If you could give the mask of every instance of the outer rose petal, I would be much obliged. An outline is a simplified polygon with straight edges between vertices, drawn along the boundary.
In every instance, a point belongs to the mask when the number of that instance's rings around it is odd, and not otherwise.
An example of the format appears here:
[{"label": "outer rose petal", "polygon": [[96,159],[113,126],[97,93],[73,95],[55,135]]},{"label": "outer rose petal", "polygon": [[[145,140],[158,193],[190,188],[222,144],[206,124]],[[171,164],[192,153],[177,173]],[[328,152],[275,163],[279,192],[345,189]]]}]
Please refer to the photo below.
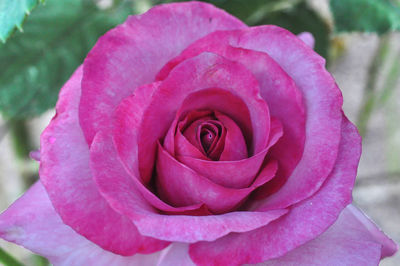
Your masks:
[{"label": "outer rose petal", "polygon": [[288,211],[286,209],[263,212],[249,212],[245,211],[235,212],[219,215],[198,216],[180,215],[165,215],[157,213],[148,202],[144,200],[137,188],[137,184],[120,163],[112,140],[110,134],[103,134],[106,132],[99,132],[94,139],[91,149],[91,157],[93,174],[101,192],[104,197],[114,209],[130,218],[137,227],[141,234],[153,237],[157,239],[181,242],[213,241],[231,232],[246,232],[265,225],[283,215]]},{"label": "outer rose petal", "polygon": [[189,245],[185,243],[181,243],[177,242],[172,244],[167,248],[163,250],[160,256],[159,262],[158,262],[157,266],[196,266],[190,258],[188,251]]},{"label": "outer rose petal", "polygon": [[[287,252],[294,249],[315,238],[322,233],[336,220],[342,209],[350,203],[351,199],[351,193],[355,178],[359,159],[361,151],[361,140],[355,127],[345,118],[343,118],[342,127],[342,135],[339,154],[336,163],[335,167],[326,181],[317,193],[308,199],[293,205],[288,213],[280,218],[261,228],[248,232],[240,234],[230,234],[213,242],[198,242],[190,246],[190,256],[195,263],[202,265],[238,264],[249,263],[258,263],[284,255]],[[260,211],[264,210],[262,206],[257,208]]]},{"label": "outer rose petal", "polygon": [[82,83],[82,96],[79,117],[86,140],[90,144],[96,132],[110,125],[111,113],[121,100],[132,93],[138,86],[153,82],[156,74],[166,62],[177,55],[192,42],[214,31],[241,28],[246,27],[242,22],[224,11],[209,4],[198,2],[189,2],[158,5],[142,15],[129,17],[125,23],[113,29],[100,38],[85,60],[84,65],[84,77]]},{"label": "outer rose petal", "polygon": [[359,220],[357,221],[363,225],[362,230],[368,231],[369,237],[375,241],[375,242],[380,243],[382,247],[381,258],[383,258],[394,255],[399,248],[399,247],[393,240],[389,238],[377,227],[375,223],[371,220],[357,208],[353,205],[349,205],[346,209],[346,212],[352,213],[350,214]]},{"label": "outer rose petal", "polygon": [[154,253],[150,255],[137,255],[129,257],[124,257],[104,250],[77,233],[68,226],[64,224],[54,209],[42,184],[37,182],[19,199],[4,212],[0,216],[0,237],[6,240],[23,246],[49,259],[51,263],[57,266],[69,266],[94,265],[98,266],[121,265],[155,265],[160,256],[160,252]]},{"label": "outer rose petal", "polygon": [[[268,53],[285,71],[294,81],[302,94],[306,112],[306,133],[303,156],[286,182],[276,193],[268,197],[268,205],[270,209],[286,207],[313,195],[322,185],[334,167],[339,147],[342,118],[341,108],[343,101],[341,93],[333,78],[325,68],[325,60],[321,57],[289,31],[275,26],[261,26],[243,30],[231,45]],[[278,182],[281,180],[275,179],[271,182]]]},{"label": "outer rose petal", "polygon": [[80,83],[82,75],[82,68],[80,67],[63,87],[56,108],[57,114],[43,133],[41,137],[41,149],[40,178],[49,195],[51,201],[64,222],[78,232],[103,248],[118,254],[131,255],[137,252],[153,252],[167,245],[160,241],[141,236],[134,225],[130,221],[113,210],[100,194],[93,180],[89,165],[89,151],[78,122],[78,107],[80,92]]},{"label": "outer rose petal", "polygon": [[358,265],[369,266],[378,265],[381,257],[390,256],[394,254],[398,248],[395,243],[380,231],[371,221],[352,205],[344,209],[338,219],[328,230],[318,237],[278,258],[259,264],[264,266],[295,265],[347,265],[349,266]]}]

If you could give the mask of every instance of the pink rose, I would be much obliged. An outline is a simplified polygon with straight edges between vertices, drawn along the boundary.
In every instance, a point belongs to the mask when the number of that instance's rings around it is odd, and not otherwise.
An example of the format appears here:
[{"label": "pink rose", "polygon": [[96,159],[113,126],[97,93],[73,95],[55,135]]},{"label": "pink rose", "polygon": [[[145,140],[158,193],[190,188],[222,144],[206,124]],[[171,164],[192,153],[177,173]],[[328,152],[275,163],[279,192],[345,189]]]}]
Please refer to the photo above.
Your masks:
[{"label": "pink rose", "polygon": [[341,92],[325,68],[325,60],[312,50],[312,36],[303,33],[299,38],[284,29],[274,26],[248,27],[235,18],[211,5],[197,2],[158,5],[143,15],[129,17],[126,22],[101,37],[84,62],[62,89],[56,109],[57,113],[41,137],[40,162],[40,181],[0,216],[0,237],[18,244],[46,257],[55,265],[232,265],[266,262],[262,265],[376,265],[381,258],[394,254],[398,247],[357,209],[351,205],[351,195],[361,150],[360,138],[355,127],[343,116]]}]

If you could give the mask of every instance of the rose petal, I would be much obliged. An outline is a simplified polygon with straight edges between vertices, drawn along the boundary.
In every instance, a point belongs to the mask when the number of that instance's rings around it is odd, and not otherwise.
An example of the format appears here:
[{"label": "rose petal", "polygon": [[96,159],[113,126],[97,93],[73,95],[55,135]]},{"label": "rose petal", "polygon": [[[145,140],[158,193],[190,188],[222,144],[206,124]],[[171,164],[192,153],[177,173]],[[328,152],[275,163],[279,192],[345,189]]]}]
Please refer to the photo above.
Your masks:
[{"label": "rose petal", "polygon": [[[157,173],[156,182],[159,194],[169,202],[175,206],[184,206],[203,203],[214,213],[221,213],[229,211],[237,207],[252,191],[272,178],[276,171],[276,164],[272,163],[267,166],[270,171],[265,175],[260,176],[255,185],[247,188],[235,189],[224,187],[213,182],[189,168],[175,159],[159,145],[157,161]],[[213,162],[199,160],[195,162]],[[215,166],[219,166],[221,162],[216,162]],[[260,163],[264,162],[262,156]],[[259,165],[257,169],[261,166]]]},{"label": "rose petal", "polygon": [[29,155],[30,158],[38,162],[40,162],[40,150],[34,150],[30,152]]},{"label": "rose petal", "polygon": [[202,158],[206,160],[209,160],[204,154],[200,152],[200,149],[191,143],[189,141],[186,137],[184,137],[181,131],[181,128],[179,128],[178,123],[182,123],[183,126],[187,126],[191,124],[195,121],[204,117],[212,116],[212,112],[209,110],[194,110],[185,117],[183,121],[180,121],[181,117],[180,116],[176,116],[169,129],[164,139],[163,146],[171,155],[175,156],[176,152],[181,153],[187,156],[192,156],[196,158]]},{"label": "rose petal", "polygon": [[[213,242],[199,242],[191,245],[189,252],[191,257],[194,262],[200,265],[218,265],[231,264],[258,263],[284,255],[287,252],[294,249],[315,238],[326,230],[336,220],[343,208],[351,202],[351,193],[355,178],[359,159],[361,151],[361,140],[355,127],[345,118],[343,118],[342,127],[342,135],[339,155],[337,159],[335,167],[326,181],[317,193],[308,199],[292,206],[289,212],[285,215],[264,227],[248,232],[240,234],[230,234]],[[261,202],[261,207],[256,208],[259,212],[264,209]]]},{"label": "rose petal", "polygon": [[[221,91],[227,92],[234,95],[240,99],[246,104],[250,114],[254,141],[250,147],[250,154],[257,153],[264,149],[267,145],[270,125],[270,120],[268,108],[264,100],[260,97],[258,85],[252,74],[241,65],[225,59],[217,55],[209,53],[205,53],[185,61],[175,68],[171,72],[167,79],[163,81],[159,88],[153,96],[151,103],[148,107],[144,115],[140,130],[143,137],[138,140],[139,157],[139,163],[141,171],[141,176],[147,177],[151,175],[157,141],[165,136],[174,119],[175,115],[187,96],[191,93],[198,92],[205,92],[206,89],[213,88],[217,88]],[[223,101],[216,102],[207,100],[205,105],[210,109],[223,112],[222,106],[228,104]],[[193,109],[199,109],[194,102],[198,99],[202,104],[202,98],[197,97],[190,102]],[[213,97],[217,92],[206,91],[208,96]],[[232,111],[237,112],[241,110],[234,110],[230,102],[228,102]],[[238,118],[230,115],[233,120]],[[154,119],[155,117],[164,119]],[[240,113],[238,117],[242,116]]]},{"label": "rose petal", "polygon": [[140,85],[153,82],[156,74],[166,62],[177,55],[192,42],[214,31],[246,27],[242,22],[224,11],[209,4],[198,2],[189,2],[160,5],[151,9],[143,15],[129,17],[126,22],[110,31],[100,38],[85,60],[84,65],[84,77],[82,83],[82,96],[79,115],[82,128],[87,141],[90,144],[96,132],[110,125],[110,121],[112,112],[122,99],[131,94]]},{"label": "rose petal", "polygon": [[160,257],[160,252],[154,253],[150,255],[144,255],[138,254],[134,256],[126,257],[114,254],[103,249],[96,245],[77,233],[63,222],[55,211],[42,184],[37,181],[27,192],[0,215],[0,237],[6,240],[23,246],[28,249],[49,259],[52,264],[62,266],[99,265],[99,266],[118,265],[154,265]]},{"label": "rose petal", "polygon": [[[258,173],[268,151],[268,149],[266,149],[261,152],[249,158],[236,161],[209,161],[186,156],[177,156],[176,159],[187,167],[191,168],[193,170],[198,174],[206,177],[214,183],[229,188],[234,188],[238,189],[247,187],[251,184]],[[159,170],[163,172],[163,169]]]},{"label": "rose petal", "polygon": [[[118,205],[128,205],[132,197],[144,203],[142,205],[147,211],[156,212],[159,210],[169,213],[178,214],[187,214],[206,215],[210,212],[201,204],[196,204],[180,207],[174,207],[162,201],[151,191],[140,182],[137,177],[128,174],[128,172],[132,174],[121,161],[115,149],[114,144],[110,138],[103,135],[112,135],[109,133],[99,132],[94,139],[90,151],[90,166],[92,170],[94,179],[100,189],[101,193],[105,194],[105,198],[108,200],[111,194],[111,199],[125,197],[121,202],[115,203]],[[122,195],[115,195],[115,193],[119,193],[121,187],[134,187],[130,194],[125,193]],[[106,172],[106,168],[110,168],[107,171],[109,175],[105,176],[99,173]]]},{"label": "rose petal", "polygon": [[174,146],[173,153],[170,154],[175,154],[175,156],[179,156],[179,155],[183,156],[187,156],[195,158],[199,158],[203,160],[211,160],[203,154],[199,149],[188,141],[186,137],[185,138],[179,130],[178,130],[174,138]]},{"label": "rose petal", "polygon": [[244,31],[219,31],[208,35],[192,44],[178,56],[165,65],[158,75],[159,80],[164,79],[174,67],[183,61],[206,51],[217,53],[231,60],[241,63],[254,74],[260,85],[260,92],[262,96],[268,104],[271,114],[282,122],[285,133],[280,141],[272,150],[271,156],[280,161],[280,167],[277,174],[277,177],[262,190],[258,191],[258,194],[265,197],[274,192],[285,182],[297,165],[303,153],[305,137],[305,112],[301,93],[292,79],[267,53],[260,52],[241,48],[233,47],[229,44],[236,44],[246,32]]},{"label": "rose petal", "polygon": [[[251,116],[245,102],[229,91],[221,89],[207,89],[191,93],[186,97],[176,115],[166,136],[166,148],[173,156],[174,154],[169,146],[168,142],[171,142],[172,128],[175,128],[179,120],[183,118],[186,114],[195,111],[193,110],[212,109],[214,113],[222,113],[230,117],[243,133],[246,144],[246,148],[251,145],[253,132],[252,127]],[[175,137],[175,141],[184,142],[178,139],[179,132],[178,131]],[[186,156],[191,154],[182,154],[180,155]],[[202,158],[194,156],[190,156],[196,158]],[[175,155],[180,154],[177,151]]]},{"label": "rose petal", "polygon": [[56,115],[41,136],[41,162],[39,171],[41,180],[49,195],[51,201],[64,222],[91,241],[106,249],[118,254],[131,255],[139,251],[146,251],[146,243],[150,244],[147,248],[152,251],[165,246],[161,241],[154,240],[141,236],[134,225],[126,218],[115,212],[101,196],[93,180],[89,165],[89,152],[88,147],[78,123],[78,107],[80,92],[80,83],[82,75],[82,67],[80,67],[62,89],[56,108]]},{"label": "rose petal", "polygon": [[[369,266],[378,265],[381,257],[381,253],[384,254],[386,250],[391,251],[385,255],[393,255],[397,249],[396,244],[376,228],[371,221],[350,204],[341,214],[338,219],[328,230],[318,237],[278,258],[257,265],[271,266],[286,265],[361,265]],[[373,233],[366,228],[361,220],[365,221],[372,226],[373,231],[378,232],[379,238],[374,238]],[[357,218],[360,214],[361,221]],[[353,210],[357,211],[356,215]]]},{"label": "rose petal", "polygon": [[[205,51],[220,53],[231,60],[237,60],[253,72],[259,82],[262,95],[269,105],[271,113],[283,123],[285,135],[275,149],[276,158],[281,158],[280,162],[286,163],[288,167],[280,167],[280,170],[287,168],[284,173],[278,172],[277,177],[267,185],[267,189],[260,194],[265,197],[276,191],[285,183],[286,184],[269,198],[271,209],[285,207],[297,202],[312,195],[322,184],[333,167],[337,155],[340,132],[342,96],[330,74],[325,70],[325,60],[313,51],[303,42],[290,32],[275,26],[259,26],[239,30],[221,31],[209,34],[186,49],[182,54],[165,65],[158,75],[158,79],[162,79],[182,60]],[[279,75],[281,68],[294,80],[295,84],[302,94],[307,115],[303,116],[301,100],[301,96],[294,87],[291,80]],[[236,54],[237,59],[232,58],[228,48],[224,48],[222,44],[249,49]],[[257,55],[254,51],[266,52],[279,66],[260,53]],[[306,137],[304,137],[302,121],[307,116],[306,129]],[[306,140],[303,151],[301,142]],[[297,145],[289,145],[284,142],[290,142]],[[297,162],[302,153],[302,159]],[[291,173],[286,183],[287,175]],[[274,88],[278,86],[278,90],[268,88]],[[291,157],[290,153],[296,155]],[[296,166],[295,171],[291,171]],[[280,85],[281,80],[284,84]]]},{"label": "rose petal", "polygon": [[312,49],[314,49],[315,41],[314,37],[313,36],[310,32],[303,32],[299,34],[296,36],[300,39],[307,45]]},{"label": "rose petal", "polygon": [[248,157],[247,146],[243,135],[240,128],[238,126],[232,119],[225,115],[219,112],[216,112],[216,118],[223,124],[226,129],[226,133],[224,149],[219,159],[221,161],[233,161],[240,160],[244,159]]},{"label": "rose petal", "polygon": [[[388,257],[394,255],[399,248],[398,244],[397,244],[383,233],[372,220],[371,220],[361,211],[353,205],[348,205],[345,211],[347,216],[351,216],[356,219],[357,219],[358,223],[362,224],[362,226],[357,225],[357,228],[364,234],[368,233],[368,238],[381,245],[381,258]],[[356,224],[356,222],[353,223]]]},{"label": "rose petal", "polygon": [[[240,31],[235,41],[231,41],[231,45],[268,53],[294,81],[298,89],[302,92],[306,113],[306,134],[303,155],[296,167],[284,185],[275,193],[268,197],[268,205],[270,209],[286,207],[311,196],[319,189],[334,167],[339,147],[342,116],[341,108],[343,101],[341,93],[333,78],[325,68],[325,60],[287,30],[274,26],[259,26]],[[275,177],[273,182],[279,180]]]},{"label": "rose petal", "polygon": [[[115,161],[111,158],[116,158],[117,154],[110,135],[99,132],[96,136],[91,148],[92,163],[95,159],[100,163],[92,165],[93,176],[96,181],[103,196],[112,207],[130,218],[137,227],[142,235],[152,236],[157,239],[182,242],[196,242],[201,240],[212,241],[231,232],[246,232],[265,225],[281,216],[288,211],[284,209],[265,212],[245,212],[247,211],[234,212],[221,215],[196,216],[180,215],[165,215],[157,213],[152,207],[140,194],[137,187],[137,183],[133,182],[134,178],[131,177],[118,160]],[[102,167],[105,165],[111,165],[114,167]]]},{"label": "rose petal", "polygon": [[[201,203],[189,206],[177,207],[170,206],[158,198],[141,183],[142,180],[138,179],[139,173],[137,158],[138,158],[137,151],[138,126],[143,116],[143,112],[152,96],[155,91],[157,90],[160,83],[153,83],[138,88],[133,95],[124,99],[115,111],[115,124],[113,129],[114,140],[122,163],[129,173],[131,173],[133,179],[132,181],[140,192],[143,197],[156,208],[165,212],[176,214],[190,213],[195,214],[206,213]],[[124,185],[125,180],[122,178],[121,184],[117,182],[119,175],[113,180],[113,185],[119,184]],[[101,171],[103,161],[99,161],[98,166]],[[101,140],[99,144],[99,150],[101,147]],[[190,147],[188,144],[182,147]],[[186,138],[182,136],[181,140]],[[148,183],[149,179],[144,182]]]},{"label": "rose petal", "polygon": [[146,184],[150,181],[150,177],[146,179],[140,178],[137,160],[138,156],[138,149],[137,142],[138,134],[137,125],[139,125],[143,119],[144,111],[147,107],[153,94],[159,88],[159,83],[151,83],[140,87],[135,90],[134,94],[122,100],[116,109],[114,114],[113,125],[113,134],[116,146],[120,157],[126,168],[133,173],[135,177],[145,184]]},{"label": "rose petal", "polygon": [[172,244],[162,252],[158,263],[157,266],[195,266],[189,255],[188,250],[189,245],[185,243],[181,243],[177,242]]},{"label": "rose petal", "polygon": [[271,118],[271,128],[269,144],[264,150],[249,158],[235,161],[215,161],[203,160],[186,156],[176,156],[177,159],[185,165],[189,167],[199,174],[206,177],[215,183],[228,188],[244,188],[249,186],[253,182],[257,175],[268,151],[270,147],[274,145],[282,135],[282,126],[278,120]]}]

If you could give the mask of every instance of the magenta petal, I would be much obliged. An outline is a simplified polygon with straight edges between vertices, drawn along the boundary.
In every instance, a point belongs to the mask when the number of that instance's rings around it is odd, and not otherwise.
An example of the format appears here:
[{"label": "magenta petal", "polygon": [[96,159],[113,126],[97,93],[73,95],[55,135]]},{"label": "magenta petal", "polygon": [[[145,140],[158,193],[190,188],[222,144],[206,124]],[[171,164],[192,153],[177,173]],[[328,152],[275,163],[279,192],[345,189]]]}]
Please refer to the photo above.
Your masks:
[{"label": "magenta petal", "polygon": [[[252,139],[253,131],[251,116],[246,102],[245,102],[233,92],[225,89],[206,89],[191,93],[185,98],[179,110],[177,111],[175,120],[179,119],[186,114],[195,110],[210,109],[214,111],[214,113],[220,113],[230,117],[233,121],[241,130],[247,146],[254,146],[255,144]],[[260,146],[266,143],[259,143]],[[181,155],[187,156],[185,153]],[[167,138],[169,137],[167,133]]]},{"label": "magenta petal", "polygon": [[57,113],[41,136],[41,162],[39,171],[41,180],[49,195],[51,201],[64,222],[91,241],[106,249],[118,254],[131,255],[145,248],[140,246],[148,240],[140,235],[135,227],[130,221],[113,210],[99,193],[96,185],[93,180],[89,165],[89,150],[79,125],[77,113],[80,93],[80,83],[83,69],[80,67],[62,89],[56,108]]},{"label": "magenta petal", "polygon": [[[302,93],[306,114],[306,132],[304,148],[302,157],[286,182],[279,190],[268,198],[268,204],[271,209],[285,207],[302,200],[312,195],[318,190],[334,167],[339,147],[342,116],[341,108],[343,101],[341,93],[332,77],[325,68],[325,60],[290,32],[275,26],[260,26],[241,31],[241,33],[231,45],[264,52],[270,55],[294,81],[297,87]],[[271,106],[271,114],[274,115],[272,111],[277,109]],[[286,52],[290,50],[290,57]],[[283,120],[279,118],[284,125]]]},{"label": "magenta petal", "polygon": [[96,245],[77,233],[63,222],[55,211],[42,184],[38,181],[20,198],[5,211],[0,216],[0,237],[8,241],[13,242],[45,257],[54,265],[97,265],[101,266],[118,265],[152,265],[156,263],[160,256],[161,252],[154,253],[150,255],[145,255],[137,254],[133,256],[126,257],[115,254],[105,250]]},{"label": "magenta petal", "polygon": [[222,186],[229,188],[246,188],[251,184],[259,171],[262,164],[269,149],[265,149],[259,153],[249,158],[236,161],[210,161],[184,156],[177,156],[177,160],[194,170],[197,173],[206,177],[213,182]]},{"label": "magenta petal", "polygon": [[174,154],[177,156],[189,156],[195,158],[200,158],[203,160],[209,160],[199,149],[199,148],[190,143],[185,136],[183,136],[181,132],[178,130],[174,138]]},{"label": "magenta petal", "polygon": [[[270,137],[268,145],[263,151],[249,158],[235,161],[211,161],[203,160],[187,156],[175,156],[178,160],[198,173],[206,177],[215,183],[230,188],[244,188],[249,186],[254,180],[259,172],[265,157],[271,146],[275,145],[278,140],[282,137],[283,133],[281,123],[276,118],[271,118],[271,126]],[[265,181],[265,176],[258,174],[258,177],[263,176],[261,180]],[[275,172],[274,170],[269,179],[275,176]],[[225,116],[216,115],[220,118]]]},{"label": "magenta petal", "polygon": [[312,49],[314,49],[315,41],[314,37],[313,36],[310,32],[303,32],[299,34],[296,36],[300,39]]},{"label": "magenta petal", "polygon": [[[374,266],[379,264],[380,258],[385,256],[385,252],[389,251],[386,256],[393,255],[397,248],[396,244],[381,232],[372,222],[353,206],[351,205],[344,209],[336,222],[325,232],[316,238],[278,258],[259,264],[264,266],[295,265],[353,265]],[[364,220],[368,224],[365,228]]]},{"label": "magenta petal", "polygon": [[192,260],[191,260],[188,252],[189,246],[189,244],[176,242],[172,244],[161,253],[157,266],[195,266],[195,265]]},{"label": "magenta petal", "polygon": [[[377,243],[381,244],[381,258],[383,258],[394,255],[399,248],[398,244],[397,244],[380,230],[375,223],[371,220],[357,208],[353,205],[348,205],[344,212],[349,213],[345,216],[352,216],[353,220],[357,219],[358,223],[362,224],[362,226],[358,225],[357,226],[358,229],[363,232],[364,235],[368,235],[368,238]],[[350,218],[346,219],[349,220]]]},{"label": "magenta petal", "polygon": [[[221,31],[210,34],[192,44],[178,56],[165,65],[158,75],[161,80],[165,76],[180,62],[204,52],[205,51],[216,53],[225,57],[230,60],[241,63],[254,74],[260,85],[260,93],[267,103],[269,107],[271,115],[277,118],[282,123],[285,133],[278,144],[273,148],[270,155],[280,161],[280,167],[276,178],[264,190],[258,191],[258,194],[264,197],[268,196],[275,187],[279,188],[286,180],[290,175],[297,165],[303,153],[305,137],[305,110],[303,104],[301,92],[297,87],[292,78],[283,70],[281,66],[270,57],[267,53],[230,46],[232,45],[241,46],[237,43],[241,38],[241,36],[247,34],[246,30],[238,31]],[[252,32],[251,28],[247,30]]]},{"label": "magenta petal", "polygon": [[[187,127],[189,125],[195,121],[202,118],[202,117],[211,115],[213,113],[208,110],[198,111],[200,110],[196,110],[185,116],[187,117],[182,118],[179,111],[171,125],[164,139],[163,146],[171,155],[175,156],[176,152],[179,152],[180,149],[183,154],[188,156],[193,155],[193,157],[199,158],[208,159],[205,155],[203,155],[199,148],[194,145],[185,137],[183,135],[181,131]],[[184,126],[185,128],[180,128],[178,125]],[[182,121],[179,119],[185,119]],[[179,149],[176,151],[175,148]]]},{"label": "magenta petal", "polygon": [[[157,174],[156,181],[159,195],[175,206],[184,206],[203,203],[214,213],[223,213],[234,209],[239,206],[250,193],[258,187],[269,181],[276,171],[276,165],[270,164],[268,174],[261,175],[257,182],[253,186],[246,188],[236,189],[224,187],[203,176],[175,159],[159,145],[156,170]],[[211,163],[214,161],[204,161],[187,157],[186,160],[197,160],[192,164],[201,163]],[[219,167],[223,162],[215,162],[214,169],[221,172],[223,167]],[[262,156],[257,169],[254,174],[255,176],[264,159]],[[234,174],[234,168],[228,169],[228,163],[226,170]],[[210,165],[206,165],[207,169],[212,169]]]},{"label": "magenta petal", "polygon": [[[159,80],[168,75],[169,70],[174,68],[181,61],[205,51],[215,52],[231,60],[237,61],[245,65],[252,72],[259,82],[262,96],[268,104],[272,116],[276,117],[283,123],[285,134],[273,151],[274,158],[285,164],[280,167],[277,176],[268,187],[273,190],[285,185],[269,198],[270,209],[285,207],[290,205],[310,196],[318,190],[332,169],[336,159],[340,138],[341,113],[342,99],[340,91],[337,87],[333,78],[325,69],[325,60],[316,53],[302,41],[290,32],[275,26],[260,26],[243,29],[228,31],[221,31],[210,34],[189,46],[182,54],[165,65],[158,75]],[[305,137],[303,122],[307,116],[305,127]],[[242,49],[233,49],[228,46],[238,47]],[[270,195],[264,192],[264,197]]]},{"label": "magenta petal", "polygon": [[140,233],[144,235],[167,241],[190,242],[196,242],[201,240],[212,241],[231,232],[246,232],[265,225],[286,213],[286,209],[278,210],[274,210],[267,212],[236,212],[220,215],[197,216],[181,215],[165,215],[157,213],[153,207],[154,203],[148,203],[149,199],[142,197],[141,183],[136,179],[131,177],[117,158],[117,152],[109,134],[104,134],[100,131],[96,136],[91,148],[92,170],[96,181],[103,196],[112,207],[119,212],[130,218],[132,222],[136,225]]},{"label": "magenta petal", "polygon": [[138,125],[141,123],[144,112],[148,105],[154,92],[158,89],[159,83],[153,83],[144,85],[136,89],[134,94],[125,98],[117,107],[114,114],[113,127],[113,134],[117,150],[122,161],[127,169],[134,174],[135,178],[139,178],[140,181],[146,184],[150,181],[148,177],[147,179],[140,178],[138,160],[138,148],[137,141],[139,132],[138,131]]},{"label": "magenta petal", "polygon": [[[115,209],[129,209],[131,202],[137,202],[134,204],[141,204],[141,208],[147,211],[156,213],[160,210],[169,213],[179,214],[180,213],[190,213],[190,212],[207,214],[206,209],[203,208],[202,204],[196,204],[177,208],[165,203],[161,200],[151,191],[140,182],[137,177],[133,176],[121,161],[118,155],[113,142],[109,133],[99,132],[94,139],[90,151],[91,160],[90,164],[94,179],[102,194]],[[119,201],[115,200],[117,198],[124,198]],[[116,194],[121,192],[121,196]]]},{"label": "magenta petal", "polygon": [[[212,265],[258,263],[281,256],[289,251],[294,249],[315,238],[326,230],[336,220],[343,208],[351,202],[351,193],[355,178],[359,159],[361,151],[361,140],[355,127],[345,118],[343,118],[342,127],[342,135],[339,154],[336,163],[335,167],[323,185],[318,192],[308,199],[293,205],[288,213],[280,218],[261,228],[248,232],[240,234],[231,234],[212,242],[199,242],[191,245],[189,253],[193,261],[200,265]],[[262,211],[262,206],[256,209]]]},{"label": "magenta petal", "polygon": [[238,126],[232,119],[222,113],[216,112],[216,118],[223,124],[226,129],[226,133],[224,149],[220,157],[219,161],[232,161],[241,160],[247,158],[248,156],[247,146],[243,135],[240,128]]},{"label": "magenta petal", "polygon": [[110,124],[112,112],[122,99],[133,93],[138,86],[153,82],[157,73],[166,62],[177,55],[192,42],[214,31],[246,27],[242,22],[225,12],[209,4],[198,2],[186,2],[161,5],[154,7],[144,14],[136,16],[130,16],[125,23],[113,29],[100,38],[85,60],[84,65],[84,74],[79,116],[83,131],[87,141],[90,144],[96,132],[106,127]]},{"label": "magenta petal", "polygon": [[[244,67],[237,63],[227,60],[220,56],[209,53],[205,53],[196,57],[186,60],[173,69],[167,78],[161,84],[159,88],[153,96],[152,101],[146,110],[140,130],[143,137],[139,139],[138,143],[139,153],[139,164],[142,171],[141,174],[145,179],[151,175],[156,149],[156,145],[157,141],[165,136],[174,119],[179,107],[183,104],[188,95],[197,93],[208,92],[202,97],[196,97],[190,101],[192,109],[199,109],[195,103],[200,104],[205,104],[202,101],[203,97],[210,97],[218,96],[221,100],[221,91],[226,94],[236,96],[241,104],[245,103],[250,113],[251,123],[254,141],[250,146],[250,154],[257,153],[266,147],[268,140],[270,121],[268,107],[259,94],[259,86],[253,75]],[[228,115],[228,113],[221,111],[229,105],[228,110],[238,113],[237,117],[229,116],[233,119],[238,117],[248,118],[243,113],[244,110],[235,110],[231,104],[235,102],[230,98],[226,98],[229,102],[221,101],[217,102],[207,100],[205,108],[222,112]],[[249,121],[242,121],[245,126]],[[215,88],[218,90],[207,90]],[[153,119],[162,117],[163,119]]]},{"label": "magenta petal", "polygon": [[40,150],[33,150],[35,151],[31,151],[29,154],[29,157],[34,160],[38,162],[40,162]]}]

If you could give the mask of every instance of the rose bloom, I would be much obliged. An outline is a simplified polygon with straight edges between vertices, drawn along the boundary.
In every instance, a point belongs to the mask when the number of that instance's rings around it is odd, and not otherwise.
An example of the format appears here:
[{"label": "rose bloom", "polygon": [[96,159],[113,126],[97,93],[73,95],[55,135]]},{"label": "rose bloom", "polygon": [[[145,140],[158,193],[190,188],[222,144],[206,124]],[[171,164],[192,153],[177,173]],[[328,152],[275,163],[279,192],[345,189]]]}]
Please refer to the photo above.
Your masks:
[{"label": "rose bloom", "polygon": [[54,117],[41,136],[39,181],[0,216],[0,236],[46,257],[55,265],[236,265],[262,263],[266,265],[377,265],[380,259],[395,253],[398,247],[350,202],[361,150],[361,139],[355,127],[343,114],[341,92],[325,68],[325,60],[312,50],[313,38],[308,32],[298,36],[274,25],[248,27],[239,20],[209,4],[190,2],[160,5],[142,15],[129,17],[126,22],[102,36],[84,61],[61,90]]}]

